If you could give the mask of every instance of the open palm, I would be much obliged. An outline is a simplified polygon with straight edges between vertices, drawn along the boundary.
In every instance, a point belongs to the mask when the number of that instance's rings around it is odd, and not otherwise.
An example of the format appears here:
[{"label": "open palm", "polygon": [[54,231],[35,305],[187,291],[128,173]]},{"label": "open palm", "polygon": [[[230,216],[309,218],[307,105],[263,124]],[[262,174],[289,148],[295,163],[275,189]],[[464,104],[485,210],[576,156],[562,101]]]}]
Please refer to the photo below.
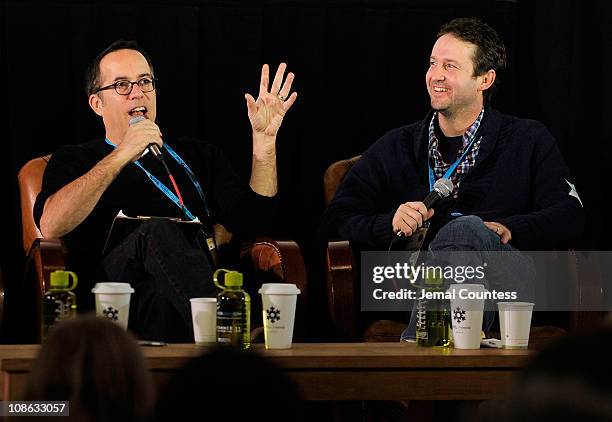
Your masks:
[{"label": "open palm", "polygon": [[283,83],[284,74],[287,66],[285,63],[281,63],[278,68],[271,86],[268,90],[269,82],[269,68],[267,64],[262,65],[261,79],[258,97],[256,101],[250,94],[245,94],[245,98],[247,102],[248,116],[254,133],[275,137],[286,113],[296,100],[297,96],[296,92],[290,93],[292,83],[294,79],[294,73],[288,73],[286,78]]}]

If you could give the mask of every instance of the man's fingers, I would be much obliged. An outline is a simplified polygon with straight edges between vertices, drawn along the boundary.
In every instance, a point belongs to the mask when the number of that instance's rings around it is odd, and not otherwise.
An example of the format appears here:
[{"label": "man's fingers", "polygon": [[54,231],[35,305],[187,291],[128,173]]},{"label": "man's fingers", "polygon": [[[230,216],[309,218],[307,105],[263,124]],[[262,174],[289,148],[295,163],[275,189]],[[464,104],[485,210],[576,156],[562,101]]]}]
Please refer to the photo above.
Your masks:
[{"label": "man's fingers", "polygon": [[285,70],[286,70],[286,63],[281,63],[278,68],[273,81],[272,86],[269,92],[277,96],[280,91],[281,86]]},{"label": "man's fingers", "polygon": [[507,244],[511,239],[512,238],[511,233],[509,229],[504,228],[504,229],[503,233],[501,237],[501,241],[503,244]]},{"label": "man's fingers", "polygon": [[289,98],[283,103],[283,107],[284,111],[286,111],[294,104],[296,100],[298,95],[297,92],[293,92]]},{"label": "man's fingers", "polygon": [[253,96],[247,93],[248,94],[245,94],[246,103],[247,103],[248,114],[251,115],[255,114],[257,112],[257,108],[255,100]]},{"label": "man's fingers", "polygon": [[512,239],[512,235],[510,230],[505,226],[499,223],[493,222],[484,222],[485,226],[491,230],[500,237],[501,244],[506,244]]},{"label": "man's fingers", "polygon": [[427,213],[427,209],[424,203],[419,201],[415,201],[417,202],[407,202],[406,205],[422,214],[422,215],[426,215]]},{"label": "man's fingers", "polygon": [[259,98],[260,98],[266,93],[268,92],[269,78],[269,68],[267,64],[262,65],[261,77],[260,81]]},{"label": "man's fingers", "polygon": [[409,236],[420,227],[422,227],[423,222],[431,218],[434,214],[434,210],[430,209],[428,210],[422,202],[406,202],[398,207],[393,219],[392,224],[394,232],[400,230],[407,236]]},{"label": "man's fingers", "polygon": [[278,95],[283,97],[283,98],[287,99],[291,90],[292,83],[295,77],[295,76],[291,71],[287,76],[279,91]]},{"label": "man's fingers", "polygon": [[403,235],[408,236],[412,235],[413,231],[413,228],[408,224],[405,221],[401,220],[398,224],[398,229],[395,230],[396,234],[399,230]]},{"label": "man's fingers", "polygon": [[398,228],[407,236],[411,235],[413,231],[419,227],[419,222],[411,215],[404,210],[398,209],[396,214],[397,224]]},{"label": "man's fingers", "polygon": [[[398,209],[398,211],[400,211],[406,215],[410,216],[411,218],[415,220],[419,227],[422,225],[423,221],[423,215],[420,210],[421,209],[415,209],[415,203],[408,203],[401,205]],[[426,211],[424,211],[425,216],[426,215]]]}]

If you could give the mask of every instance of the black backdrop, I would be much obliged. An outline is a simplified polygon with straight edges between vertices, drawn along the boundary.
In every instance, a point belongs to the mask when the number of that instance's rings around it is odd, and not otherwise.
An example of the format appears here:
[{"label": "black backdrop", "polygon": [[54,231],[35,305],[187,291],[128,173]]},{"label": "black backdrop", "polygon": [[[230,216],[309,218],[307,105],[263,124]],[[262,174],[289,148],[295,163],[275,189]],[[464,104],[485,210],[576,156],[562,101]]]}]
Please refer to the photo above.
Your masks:
[{"label": "black backdrop", "polygon": [[[314,234],[323,208],[322,175],[331,162],[360,153],[389,129],[422,118],[429,106],[423,78],[437,27],[454,17],[479,16],[500,31],[507,44],[510,65],[492,105],[507,113],[543,121],[556,137],[575,178],[588,213],[587,241],[592,247],[607,250],[609,229],[603,204],[610,158],[609,141],[611,42],[612,7],[609,2],[561,1],[354,1],[191,1],[143,2],[139,5],[110,1],[104,3],[8,1],[0,2],[0,113],[3,166],[0,187],[3,254],[0,264],[5,277],[7,309],[11,322],[19,318],[19,292],[24,263],[21,241],[17,172],[29,158],[54,151],[61,144],[82,142],[103,134],[102,125],[87,105],[84,89],[84,69],[93,56],[116,38],[137,39],[152,56],[159,82],[158,99],[158,122],[168,140],[177,135],[194,135],[220,145],[246,181],[250,172],[251,140],[243,95],[246,91],[256,95],[261,64],[285,61],[296,75],[297,102],[287,117],[278,139],[279,176],[285,217],[279,223],[280,234],[298,240],[304,251],[308,267],[313,321],[325,321],[323,309],[325,289],[320,248]],[[11,341],[11,329],[4,337]]]}]

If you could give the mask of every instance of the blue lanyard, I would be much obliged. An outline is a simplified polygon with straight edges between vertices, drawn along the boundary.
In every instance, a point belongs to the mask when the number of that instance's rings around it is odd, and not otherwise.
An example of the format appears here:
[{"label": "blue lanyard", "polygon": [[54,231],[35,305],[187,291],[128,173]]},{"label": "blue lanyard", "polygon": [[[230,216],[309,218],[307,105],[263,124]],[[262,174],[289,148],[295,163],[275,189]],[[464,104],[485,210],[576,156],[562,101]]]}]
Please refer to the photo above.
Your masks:
[{"label": "blue lanyard", "polygon": [[[162,145],[175,160],[185,171],[196,189],[203,203],[205,211],[208,217],[211,218],[211,215],[204,192],[201,186],[194,173],[182,158],[166,143]],[[212,219],[211,222],[212,225]]]},{"label": "blue lanyard", "polygon": [[[133,163],[143,170],[148,177],[159,190],[163,193],[182,210],[183,210],[187,217],[192,220],[197,218],[188,210],[186,206],[181,206],[180,202],[177,196],[160,181],[143,167],[141,163],[138,160]],[[210,219],[210,214],[204,194],[200,184],[197,180],[194,174],[189,167],[179,155],[164,142],[163,146],[177,162],[183,168],[194,185],[199,195],[203,200],[205,211]],[[115,148],[117,146],[111,142],[108,138],[105,138],[105,142]]]},{"label": "blue lanyard", "polygon": [[[476,140],[476,136],[474,136],[472,140],[461,156],[449,167],[442,177],[449,179],[454,172],[458,166],[465,158],[472,148],[473,145]],[[433,187],[436,181],[435,176],[428,159],[428,167],[429,179],[430,191],[433,191]]]}]

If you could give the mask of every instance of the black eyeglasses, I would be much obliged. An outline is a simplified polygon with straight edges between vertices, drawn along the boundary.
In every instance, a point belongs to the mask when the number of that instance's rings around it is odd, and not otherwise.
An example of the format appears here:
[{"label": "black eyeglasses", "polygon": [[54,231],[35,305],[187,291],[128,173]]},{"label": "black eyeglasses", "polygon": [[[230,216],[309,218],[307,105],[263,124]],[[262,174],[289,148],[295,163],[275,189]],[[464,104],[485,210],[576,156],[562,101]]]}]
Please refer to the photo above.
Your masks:
[{"label": "black eyeglasses", "polygon": [[151,92],[155,90],[155,85],[157,80],[153,78],[144,77],[136,81],[121,80],[107,86],[96,89],[92,94],[95,94],[101,91],[106,90],[113,88],[118,94],[123,95],[129,95],[132,90],[134,85],[137,84],[143,93]]}]

